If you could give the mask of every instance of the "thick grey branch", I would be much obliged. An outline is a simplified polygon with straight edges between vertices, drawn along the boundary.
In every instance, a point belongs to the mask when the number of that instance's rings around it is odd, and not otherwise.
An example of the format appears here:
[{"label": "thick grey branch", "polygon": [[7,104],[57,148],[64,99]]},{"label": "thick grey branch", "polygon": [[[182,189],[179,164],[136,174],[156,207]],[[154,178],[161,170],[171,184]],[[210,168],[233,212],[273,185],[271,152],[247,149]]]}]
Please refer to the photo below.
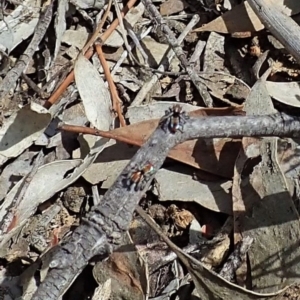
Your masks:
[{"label": "thick grey branch", "polygon": [[300,64],[300,45],[299,32],[300,28],[294,20],[281,12],[278,7],[273,2],[264,0],[248,0],[249,4],[266,28],[277,38],[294,57]]},{"label": "thick grey branch", "polygon": [[182,135],[182,142],[189,139],[203,138],[239,137],[249,136],[250,137],[270,136],[293,137],[295,138],[300,136],[300,116],[294,116],[283,113],[278,113],[270,115],[248,116],[232,116],[210,117],[205,117],[193,118],[185,125],[185,131]]},{"label": "thick grey branch", "polygon": [[85,266],[92,257],[100,254],[105,257],[119,245],[123,234],[128,229],[134,211],[145,190],[136,191],[124,185],[124,180],[133,167],[140,166],[150,163],[154,166],[154,171],[148,179],[148,184],[162,165],[170,149],[186,140],[197,138],[257,136],[277,136],[300,137],[300,117],[278,113],[273,115],[257,116],[231,116],[189,118],[185,124],[182,133],[178,131],[174,134],[165,131],[159,126],[144,145],[138,151],[124,170],[106,193],[99,205],[94,208],[87,216],[82,223],[74,232],[70,239],[58,247],[51,260],[49,273],[44,281],[40,286],[33,299],[57,299]]},{"label": "thick grey branch", "polygon": [[[191,118],[184,124],[182,133],[177,130],[176,135],[164,130],[159,126],[144,145],[140,149],[104,196],[102,200],[86,217],[81,225],[75,230],[70,238],[58,246],[51,259],[49,272],[32,299],[58,299],[64,292],[92,257],[99,255],[106,256],[120,244],[122,235],[128,228],[134,211],[139,201],[154,175],[162,165],[170,149],[176,145],[190,139],[219,137],[270,136],[300,137],[300,117],[279,113],[265,116],[239,116],[205,117]],[[292,19],[283,16],[275,7],[267,5],[264,0],[248,0],[251,5],[267,28],[282,42],[298,61],[300,61],[300,49],[297,32],[294,32],[294,26],[288,25]],[[143,167],[150,162],[155,171],[147,178],[147,186],[142,190],[136,190],[124,185],[124,180],[133,169]],[[147,0],[142,0],[147,8],[171,39],[174,37],[158,13],[154,11],[152,3]],[[180,47],[175,43],[170,43],[197,87],[197,78],[192,77],[192,69],[188,66],[186,58]]]}]

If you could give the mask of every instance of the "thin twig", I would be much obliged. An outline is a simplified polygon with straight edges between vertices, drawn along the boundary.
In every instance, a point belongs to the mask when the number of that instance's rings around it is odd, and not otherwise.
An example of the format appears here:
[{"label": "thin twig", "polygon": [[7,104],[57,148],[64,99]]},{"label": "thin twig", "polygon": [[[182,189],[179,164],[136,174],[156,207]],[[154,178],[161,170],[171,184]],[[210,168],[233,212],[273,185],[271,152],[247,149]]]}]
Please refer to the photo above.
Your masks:
[{"label": "thin twig", "polygon": [[[136,47],[140,52],[143,57],[144,61],[144,65],[147,67],[149,67],[148,62],[148,56],[143,48],[140,43],[140,40],[135,33],[130,23],[125,20],[127,19],[124,19],[124,24],[126,24],[126,27],[128,34],[131,38],[133,42],[136,46]],[[130,47],[129,45],[129,49],[131,49]],[[150,27],[151,29],[151,26]]]},{"label": "thin twig", "polygon": [[190,65],[184,52],[177,40],[175,36],[168,26],[166,22],[162,17],[154,5],[151,0],[142,0],[146,8],[156,24],[160,26],[162,32],[164,32],[169,44],[172,48],[180,62],[183,67],[187,72],[202,98],[203,101],[207,107],[213,107],[213,101],[206,88],[192,66]]},{"label": "thin twig", "polygon": [[[124,26],[123,19],[121,15],[121,12],[117,1],[115,0],[114,1],[114,5],[116,10],[117,16],[119,20],[119,23],[121,31],[121,35],[122,35],[125,47],[130,57],[133,61],[135,63],[139,66],[140,66],[140,62],[137,59],[133,54],[129,45],[127,37],[126,30]],[[147,64],[147,60],[145,63]]]},{"label": "thin twig", "polygon": [[101,31],[106,21],[110,11],[111,10],[112,0],[109,0],[108,3],[108,5],[105,12],[98,25],[95,31],[90,39],[86,44],[82,50],[82,54],[86,54],[84,53],[95,43],[98,38]]},{"label": "thin twig", "polygon": [[[130,51],[137,45],[137,42],[129,44],[129,48],[128,51],[126,51],[126,50],[123,52],[120,58],[113,68],[113,69],[111,73],[112,77],[115,74],[120,67],[122,63],[126,58],[129,52],[127,52]],[[152,29],[151,25],[149,28],[138,37],[138,40],[142,40],[143,38],[149,34]]]},{"label": "thin twig", "polygon": [[118,116],[119,119],[122,126],[126,126],[126,122],[123,115],[121,110],[120,103],[122,102],[120,98],[119,97],[117,90],[111,75],[110,72],[108,64],[105,58],[102,50],[102,46],[98,44],[96,44],[96,50],[98,54],[99,59],[102,65],[106,79],[109,85],[109,88],[111,95],[113,103],[113,109],[117,112]]},{"label": "thin twig", "polygon": [[57,86],[58,85],[60,85],[59,81],[64,81],[67,76],[70,72],[70,68],[72,67],[72,63],[71,61],[67,63],[60,69],[54,74],[51,77],[43,86],[41,89],[43,93],[44,92],[45,92],[52,82],[58,78],[59,78]]},{"label": "thin twig", "polygon": [[[151,25],[150,27],[146,28],[148,29],[140,35],[138,36],[130,29],[128,29],[128,33],[130,36],[134,41],[133,43],[129,44],[129,49],[127,49],[131,51],[134,47],[139,47],[140,52],[143,53],[144,51],[144,55],[145,61],[147,56],[147,55],[140,44],[139,40],[140,41],[150,33],[152,29]],[[185,71],[181,72],[174,72],[162,71],[158,69],[152,68],[148,66],[144,65],[136,65],[132,67],[137,67],[142,68],[146,71],[148,71],[164,75],[179,76],[185,74],[187,73]],[[128,50],[125,50],[116,64],[115,64],[111,73],[112,76],[117,72],[120,67],[122,63],[126,58],[128,54]]]},{"label": "thin twig", "polygon": [[25,73],[22,73],[21,76],[23,79],[32,90],[37,93],[38,96],[43,99],[47,98],[49,95],[36,85]]},{"label": "thin twig", "polygon": [[[65,92],[67,88],[74,80],[74,70],[67,76],[66,80],[63,83],[52,95],[44,105],[46,108],[50,108],[55,102],[57,102],[61,95]],[[118,19],[115,19],[114,21],[108,29],[102,34],[100,38],[102,43],[104,43],[108,38],[114,30],[115,30],[119,23]],[[134,5],[137,0],[129,0],[127,4],[123,9],[121,13],[123,18],[126,15],[130,8]],[[93,49],[91,48],[85,53],[85,57],[90,58],[93,54]],[[105,13],[100,23],[104,23],[109,12],[108,12],[106,13]]]},{"label": "thin twig", "polygon": [[[80,52],[77,57],[81,55],[85,55],[88,59],[93,55],[93,49],[90,49],[90,48],[98,38],[99,34],[102,29],[109,14],[111,8],[112,0],[110,0],[108,4],[107,8],[105,12],[96,29],[91,37],[84,47]],[[59,98],[66,90],[70,84],[74,81],[75,77],[74,74],[74,70],[72,70],[64,81],[51,96],[45,103],[44,105],[46,108],[50,108]]]}]

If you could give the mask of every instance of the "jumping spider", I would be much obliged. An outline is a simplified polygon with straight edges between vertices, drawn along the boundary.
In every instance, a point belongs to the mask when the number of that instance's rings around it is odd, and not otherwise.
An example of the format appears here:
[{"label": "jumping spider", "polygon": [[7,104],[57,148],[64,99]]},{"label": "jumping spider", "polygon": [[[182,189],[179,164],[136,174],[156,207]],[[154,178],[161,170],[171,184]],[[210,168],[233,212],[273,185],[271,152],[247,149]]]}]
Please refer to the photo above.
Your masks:
[{"label": "jumping spider", "polygon": [[147,163],[144,167],[141,168],[137,167],[133,167],[131,171],[127,174],[123,181],[123,184],[129,189],[133,187],[135,191],[143,190],[149,178],[152,174],[154,170],[154,168],[152,164],[151,163]]},{"label": "jumping spider", "polygon": [[161,127],[166,133],[168,129],[169,131],[174,134],[178,130],[183,133],[183,129],[184,125],[189,118],[189,117],[185,111],[182,111],[182,107],[178,104],[177,104],[165,111],[165,115],[162,117],[160,121]]}]

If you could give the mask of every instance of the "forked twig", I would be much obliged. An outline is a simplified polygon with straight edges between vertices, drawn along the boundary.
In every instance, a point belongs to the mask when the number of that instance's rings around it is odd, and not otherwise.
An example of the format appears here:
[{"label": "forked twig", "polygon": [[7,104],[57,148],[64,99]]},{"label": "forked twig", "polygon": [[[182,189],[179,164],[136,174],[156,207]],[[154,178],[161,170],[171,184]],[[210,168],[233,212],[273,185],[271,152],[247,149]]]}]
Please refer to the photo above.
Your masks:
[{"label": "forked twig", "polygon": [[175,36],[166,23],[156,8],[151,0],[142,0],[146,8],[152,17],[154,22],[161,28],[162,32],[164,32],[169,44],[172,48],[183,67],[187,72],[198,91],[201,96],[203,101],[207,107],[213,107],[213,102],[206,88],[192,66],[189,63],[187,59],[185,54],[179,44],[176,40]]},{"label": "forked twig", "polygon": [[[154,74],[141,88],[133,101],[131,105],[134,106],[141,104],[142,102],[162,75],[163,74],[157,73],[159,74]],[[198,22],[199,20],[199,16],[195,14],[186,27],[183,31],[179,36],[177,40],[178,45],[179,44],[183,41],[186,36]],[[162,59],[158,68],[159,71],[163,73],[167,68],[172,60],[174,58],[175,54],[173,50],[170,50]]]},{"label": "forked twig", "polygon": [[[235,116],[211,117],[202,117],[186,119],[181,129],[173,132],[177,121],[171,114],[169,118],[172,130],[165,130],[159,125],[147,141],[137,152],[116,180],[114,184],[108,189],[100,203],[91,210],[83,220],[81,225],[77,227],[70,238],[57,247],[50,261],[50,269],[45,279],[32,299],[57,299],[65,289],[81,271],[91,258],[98,255],[104,258],[122,243],[122,237],[128,228],[137,205],[156,173],[162,165],[170,150],[176,145],[190,139],[208,136],[229,136],[233,133],[237,136],[257,136],[272,135],[300,137],[300,116],[292,116],[282,113],[271,115],[254,116],[242,117]],[[144,185],[138,185],[140,181]]]},{"label": "forked twig", "polygon": [[105,75],[107,81],[109,85],[109,88],[113,103],[113,109],[117,112],[119,119],[120,122],[122,126],[126,126],[126,122],[122,113],[120,103],[121,103],[121,99],[120,99],[114,82],[111,75],[108,64],[104,56],[101,45],[96,43],[96,50],[98,54],[99,59],[102,65]]}]

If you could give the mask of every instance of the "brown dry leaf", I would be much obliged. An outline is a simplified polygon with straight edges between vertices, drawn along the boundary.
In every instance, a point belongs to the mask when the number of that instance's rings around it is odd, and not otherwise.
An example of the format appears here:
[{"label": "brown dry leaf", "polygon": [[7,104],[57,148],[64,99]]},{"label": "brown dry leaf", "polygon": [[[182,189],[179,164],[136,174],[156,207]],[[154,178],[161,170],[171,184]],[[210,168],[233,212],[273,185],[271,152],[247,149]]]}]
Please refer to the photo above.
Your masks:
[{"label": "brown dry leaf", "polygon": [[[230,34],[240,32],[255,32],[263,29],[264,26],[249,5],[247,1],[246,1],[236,6],[231,10],[207,24],[194,30],[196,32],[210,31]],[[290,0],[288,4],[287,1],[281,0],[280,1],[276,0],[276,4],[280,6],[282,11],[289,16],[296,14],[300,12],[300,1],[291,1]],[[274,0],[267,0],[270,2],[274,2]]]},{"label": "brown dry leaf", "polygon": [[[192,166],[227,178],[231,178],[233,174],[233,165],[239,150],[240,144],[239,140],[227,139],[201,139],[195,140],[187,141],[177,146],[170,151],[168,157]],[[155,129],[157,127],[159,120],[152,119],[134,124],[121,128],[116,129],[110,132],[116,140],[122,141],[126,140],[134,145],[140,146],[145,142]],[[188,113],[192,116],[219,116],[243,114],[241,107],[235,108],[231,107],[229,108],[217,108],[201,109]]]},{"label": "brown dry leaf", "polygon": [[219,139],[206,139],[190,140],[176,146],[169,152],[168,157],[178,161],[182,162],[199,169],[227,178],[231,178],[233,175],[233,167],[235,160],[240,148],[240,140],[236,139],[236,140],[227,138]]},{"label": "brown dry leaf", "polygon": [[187,5],[186,4],[184,1],[180,0],[169,0],[161,4],[160,8],[160,12],[162,16],[170,15],[178,13],[185,9]]},{"label": "brown dry leaf", "polygon": [[124,237],[123,248],[113,253],[107,261],[98,262],[93,269],[93,275],[98,284],[104,284],[108,279],[112,279],[112,283],[111,299],[123,299],[142,300],[145,293],[146,286],[145,273],[144,267],[142,261],[139,257],[134,246],[130,241],[129,237],[126,234]]},{"label": "brown dry leaf", "polygon": [[177,227],[181,229],[186,229],[190,224],[193,220],[194,218],[193,214],[189,211],[184,209],[180,209],[175,205],[173,204],[169,206],[169,207],[167,210],[167,214],[173,221],[176,226]]},{"label": "brown dry leaf", "polygon": [[214,267],[219,267],[222,262],[223,262],[227,255],[230,247],[230,237],[226,236],[222,241],[214,245],[207,253],[203,254],[203,258],[201,259],[201,263],[205,265],[208,269],[212,269]]}]

